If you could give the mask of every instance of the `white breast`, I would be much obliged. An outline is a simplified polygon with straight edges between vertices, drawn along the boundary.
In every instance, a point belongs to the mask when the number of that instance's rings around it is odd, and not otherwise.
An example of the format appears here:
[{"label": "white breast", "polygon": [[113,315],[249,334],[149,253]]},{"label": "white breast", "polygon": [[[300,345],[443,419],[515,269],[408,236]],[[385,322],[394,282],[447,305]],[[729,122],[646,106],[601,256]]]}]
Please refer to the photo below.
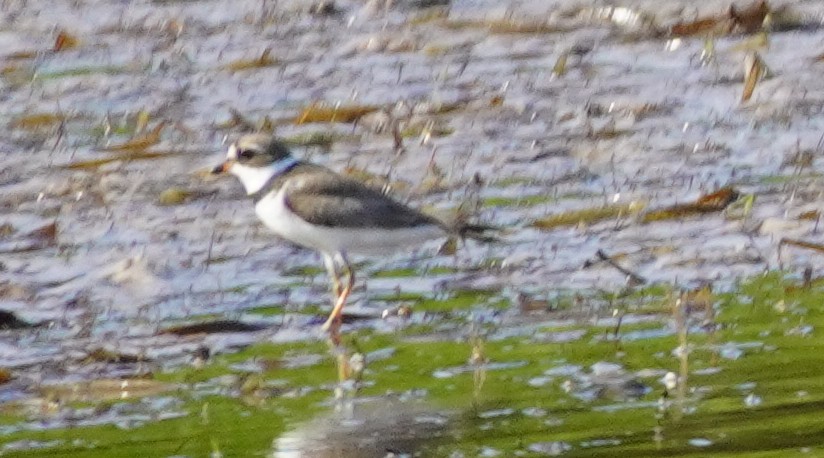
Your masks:
[{"label": "white breast", "polygon": [[400,229],[363,228],[353,229],[311,225],[292,212],[286,204],[284,188],[277,192],[269,194],[258,202],[255,208],[257,214],[266,226],[282,237],[294,243],[328,253],[383,254],[412,246],[419,245],[431,240],[445,237],[446,233],[442,228],[434,224]]}]

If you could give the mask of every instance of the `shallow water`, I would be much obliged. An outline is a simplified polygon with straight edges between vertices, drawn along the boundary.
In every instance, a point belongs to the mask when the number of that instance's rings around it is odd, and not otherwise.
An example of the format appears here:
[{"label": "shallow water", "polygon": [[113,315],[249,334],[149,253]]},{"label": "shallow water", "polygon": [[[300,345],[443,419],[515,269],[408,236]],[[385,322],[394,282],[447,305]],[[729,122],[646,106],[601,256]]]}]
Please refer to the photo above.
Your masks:
[{"label": "shallow water", "polygon": [[[577,3],[454,1],[447,10],[422,9],[413,2],[337,2],[331,14],[290,1],[0,1],[0,277],[0,309],[38,327],[0,331],[3,452],[104,453],[161,450],[164,455],[201,455],[207,451],[274,451],[283,431],[333,423],[335,370],[317,327],[329,303],[328,283],[317,255],[277,241],[259,225],[237,181],[208,178],[203,172],[221,159],[225,138],[239,135],[238,117],[253,127],[276,125],[276,134],[306,144],[295,152],[340,171],[387,182],[401,199],[446,215],[463,204],[481,221],[505,228],[501,244],[466,243],[455,255],[437,255],[437,245],[378,259],[358,260],[359,285],[346,338],[351,352],[375,352],[353,397],[376,413],[391,393],[415,404],[386,420],[404,425],[418,417],[444,419],[446,444],[428,441],[431,430],[409,428],[408,443],[434,454],[593,456],[621,451],[646,456],[744,451],[765,456],[815,448],[821,442],[815,411],[819,383],[808,373],[817,344],[816,290],[808,291],[810,304],[800,307],[787,285],[770,276],[761,294],[748,293],[738,282],[783,267],[794,281],[806,266],[816,278],[824,265],[821,255],[796,247],[777,248],[781,237],[817,241],[821,186],[819,157],[824,89],[820,76],[822,6],[802,1],[774,6],[767,47],[753,34],[668,38],[651,30],[726,12],[729,3],[635,2],[629,10],[610,10]],[[542,231],[532,223],[569,212],[636,203],[652,210],[690,201],[729,184],[754,201],[751,208],[643,223],[632,213]],[[662,402],[660,377],[678,370],[678,330],[687,327],[707,356],[690,366],[683,410]],[[718,317],[691,309],[688,325],[673,324],[670,294],[707,284],[729,296],[711,296]],[[314,103],[377,109],[356,122],[294,123]],[[174,327],[221,318],[262,327],[259,331],[194,334]],[[771,72],[742,104],[745,55],[756,50]],[[133,136],[145,135],[163,121],[168,123],[148,148],[122,149]],[[626,273],[598,259],[598,249],[652,286],[629,285]],[[157,381],[123,399],[122,378]],[[189,366],[205,347],[214,358],[198,371]],[[404,136],[402,153],[393,151],[392,122]],[[596,363],[619,365],[600,380]],[[411,308],[409,319],[381,315]],[[557,60],[573,48],[561,73]],[[720,433],[709,424],[730,425]]]}]

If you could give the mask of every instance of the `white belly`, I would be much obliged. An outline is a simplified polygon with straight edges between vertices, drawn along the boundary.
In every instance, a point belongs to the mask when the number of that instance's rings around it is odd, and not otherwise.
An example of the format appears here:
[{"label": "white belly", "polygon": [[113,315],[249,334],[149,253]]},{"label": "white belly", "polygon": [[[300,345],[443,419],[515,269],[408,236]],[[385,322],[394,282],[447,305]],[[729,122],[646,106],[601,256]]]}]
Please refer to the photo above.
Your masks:
[{"label": "white belly", "polygon": [[285,203],[283,191],[267,196],[259,201],[255,208],[257,214],[266,226],[285,239],[297,244],[331,254],[339,252],[357,254],[384,254],[447,236],[446,232],[439,226],[429,225],[397,229],[363,228],[350,229],[311,225],[292,212]]}]

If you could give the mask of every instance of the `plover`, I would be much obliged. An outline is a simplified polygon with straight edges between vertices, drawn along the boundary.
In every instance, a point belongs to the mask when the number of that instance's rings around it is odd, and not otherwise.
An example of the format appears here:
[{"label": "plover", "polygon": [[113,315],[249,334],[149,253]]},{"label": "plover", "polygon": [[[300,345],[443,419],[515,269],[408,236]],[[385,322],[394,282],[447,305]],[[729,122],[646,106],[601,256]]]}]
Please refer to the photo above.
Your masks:
[{"label": "plover", "polygon": [[[492,240],[483,234],[489,227],[477,225],[461,225],[454,227],[401,203],[384,193],[353,179],[340,175],[325,167],[296,159],[284,143],[268,135],[253,134],[242,137],[229,146],[226,160],[213,169],[213,173],[230,173],[238,177],[249,196],[253,199],[256,213],[262,222],[277,235],[298,245],[319,251],[332,281],[335,300],[332,311],[323,326],[324,330],[339,326],[342,310],[355,282],[355,275],[348,256],[352,254],[381,255],[452,235],[467,236],[484,240]],[[347,279],[342,287],[343,275]]]}]

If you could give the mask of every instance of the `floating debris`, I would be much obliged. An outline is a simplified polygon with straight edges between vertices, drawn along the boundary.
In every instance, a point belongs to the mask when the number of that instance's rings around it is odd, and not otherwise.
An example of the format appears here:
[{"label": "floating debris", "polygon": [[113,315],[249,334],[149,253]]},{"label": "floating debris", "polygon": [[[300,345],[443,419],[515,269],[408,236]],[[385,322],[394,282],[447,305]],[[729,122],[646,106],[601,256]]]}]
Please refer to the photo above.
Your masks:
[{"label": "floating debris", "polygon": [[517,293],[516,297],[514,301],[519,311],[524,314],[538,313],[542,313],[550,311],[554,309],[555,305],[547,299],[540,299],[533,296],[522,291]]},{"label": "floating debris", "polygon": [[234,72],[239,71],[256,69],[274,66],[281,62],[277,59],[271,57],[271,48],[266,48],[259,57],[251,59],[242,59],[234,61],[224,66],[223,68]]},{"label": "floating debris", "polygon": [[553,230],[560,227],[571,226],[575,226],[583,224],[590,225],[604,220],[624,218],[637,215],[643,210],[646,205],[644,202],[631,202],[627,204],[616,204],[593,208],[571,211],[549,216],[533,221],[530,225],[538,229],[545,230]]},{"label": "floating debris", "polygon": [[700,214],[714,213],[722,211],[739,197],[739,193],[733,187],[725,187],[715,192],[699,197],[695,202],[691,203],[675,205],[664,209],[649,211],[641,216],[641,222],[646,223],[664,220],[683,218]]},{"label": "floating debris", "polygon": [[48,385],[43,385],[38,389],[45,398],[58,399],[62,402],[95,402],[138,398],[160,394],[177,388],[176,385],[148,379],[102,379],[84,382]]},{"label": "floating debris", "polygon": [[55,128],[67,120],[67,116],[63,114],[51,113],[35,113],[21,116],[11,121],[9,127],[16,129],[28,130],[29,131],[43,130]]},{"label": "floating debris", "polygon": [[178,205],[186,201],[186,199],[192,195],[191,191],[177,187],[171,187],[173,188],[168,188],[161,192],[158,198],[158,204],[162,206],[171,206]]},{"label": "floating debris", "polygon": [[733,34],[746,34],[758,32],[764,28],[765,22],[770,12],[767,2],[762,0],[748,8],[740,11],[732,4],[725,13],[711,17],[701,18],[691,22],[681,23],[671,26],[670,35],[685,37],[703,35],[716,37]]},{"label": "floating debris", "polygon": [[146,361],[149,360],[141,355],[127,354],[112,351],[101,347],[94,349],[89,352],[84,360],[85,363],[98,362],[116,364],[133,364]]},{"label": "floating debris", "polygon": [[267,328],[269,325],[248,323],[235,320],[218,320],[214,321],[174,326],[161,330],[159,334],[172,334],[182,336],[198,334],[233,333],[256,332]]},{"label": "floating debris", "polygon": [[2,223],[4,224],[0,224],[0,239],[8,238],[9,237],[17,232],[17,230],[12,224],[8,223]]},{"label": "floating debris", "polygon": [[741,102],[749,101],[755,89],[757,83],[764,78],[768,71],[766,65],[757,52],[752,52],[747,54],[744,63],[745,69],[744,88],[742,93]]},{"label": "floating debris", "polygon": [[565,51],[560,54],[552,68],[552,75],[556,77],[561,77],[565,75],[567,70],[567,62],[569,55],[569,51]]},{"label": "floating debris", "polygon": [[132,139],[124,143],[109,146],[102,149],[102,151],[111,152],[125,152],[132,153],[144,151],[150,147],[155,145],[160,142],[160,137],[162,132],[169,122],[164,120],[159,123],[153,130],[146,134]]},{"label": "floating debris", "polygon": [[345,105],[337,104],[333,106],[320,103],[314,103],[301,111],[294,121],[295,124],[318,123],[351,123],[356,121],[367,114],[377,111],[379,108],[375,106],[363,105]]},{"label": "floating debris", "polygon": [[478,28],[487,30],[493,34],[540,34],[564,32],[568,28],[544,22],[536,22],[522,21],[507,19],[488,19],[486,20],[449,20],[441,22],[441,25],[449,29],[457,30],[474,29]]},{"label": "floating debris", "polygon": [[[603,250],[599,249],[596,254],[597,258],[601,261],[605,262],[626,276],[629,280],[632,285],[639,285],[646,284],[647,280],[643,277],[637,274],[630,271],[622,266],[610,256],[606,254]],[[589,264],[584,266],[586,267],[592,264],[587,263]]]},{"label": "floating debris", "polygon": [[79,39],[75,36],[69,33],[62,29],[57,35],[53,46],[52,51],[57,52],[68,50],[75,48],[79,45]]},{"label": "floating debris", "polygon": [[786,238],[782,238],[778,245],[779,253],[784,245],[790,245],[808,249],[816,251],[824,254],[824,244],[822,244],[806,241],[794,239]]},{"label": "floating debris", "polygon": [[762,31],[744,40],[730,49],[730,51],[754,51],[760,49],[769,49],[769,36],[766,31]]},{"label": "floating debris", "polygon": [[[57,245],[58,228],[56,221],[45,224],[18,237],[21,240],[10,240],[0,244],[0,253],[21,253],[39,250]],[[8,224],[0,226],[0,240],[8,239],[12,234],[16,234],[16,230],[12,225]]]},{"label": "floating debris", "polygon": [[169,156],[177,153],[174,152],[160,152],[156,151],[152,152],[140,151],[135,152],[127,152],[111,157],[78,161],[61,166],[66,169],[82,170],[83,169],[95,169],[104,165],[115,162],[123,162],[155,159]]},{"label": "floating debris", "polygon": [[26,238],[34,239],[48,242],[50,244],[56,243],[58,231],[57,222],[53,221],[33,230],[25,235]]},{"label": "floating debris", "polygon": [[704,41],[703,47],[699,57],[700,61],[703,66],[707,66],[715,60],[716,56],[715,39],[711,37],[707,37]]}]

